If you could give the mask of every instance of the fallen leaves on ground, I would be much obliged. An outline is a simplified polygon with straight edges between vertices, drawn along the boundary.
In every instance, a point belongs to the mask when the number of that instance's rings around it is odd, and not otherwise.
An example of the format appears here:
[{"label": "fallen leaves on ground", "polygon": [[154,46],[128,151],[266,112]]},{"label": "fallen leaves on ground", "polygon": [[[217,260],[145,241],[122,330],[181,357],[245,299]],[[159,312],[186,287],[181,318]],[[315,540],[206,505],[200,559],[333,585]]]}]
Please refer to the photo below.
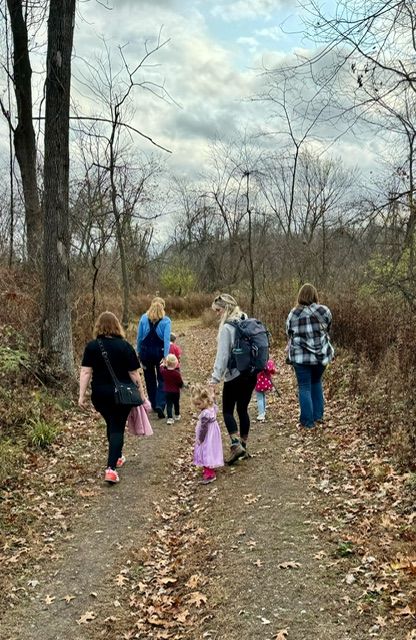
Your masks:
[{"label": "fallen leaves on ground", "polygon": [[273,637],[272,640],[286,640],[288,637],[288,629],[281,629],[283,630],[279,630]]},{"label": "fallen leaves on ground", "polygon": [[92,621],[96,620],[96,614],[92,611],[86,611],[77,621],[78,624],[87,624]]},{"label": "fallen leaves on ground", "polygon": [[301,564],[297,562],[293,561],[288,561],[286,562],[281,563],[277,566],[282,569],[297,569],[301,567]]}]

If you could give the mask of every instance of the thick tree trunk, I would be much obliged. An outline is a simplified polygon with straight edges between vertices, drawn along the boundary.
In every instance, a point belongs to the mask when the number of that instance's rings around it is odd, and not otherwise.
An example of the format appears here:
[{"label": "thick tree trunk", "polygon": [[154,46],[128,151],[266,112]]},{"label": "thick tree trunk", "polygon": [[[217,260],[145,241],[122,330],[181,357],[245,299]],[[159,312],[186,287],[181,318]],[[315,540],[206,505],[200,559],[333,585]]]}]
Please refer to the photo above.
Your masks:
[{"label": "thick tree trunk", "polygon": [[13,37],[13,76],[18,118],[18,123],[14,131],[14,144],[16,156],[20,169],[25,206],[25,219],[27,239],[27,253],[30,263],[36,263],[41,258],[42,226],[41,210],[37,185],[36,164],[36,143],[32,117],[32,100],[31,79],[32,73],[28,48],[28,34],[22,11],[22,0],[7,0]]},{"label": "thick tree trunk", "polygon": [[70,236],[68,204],[69,180],[69,119],[71,68],[71,58],[76,0],[50,0],[50,8],[48,26],[48,39],[46,93],[44,178],[45,191],[44,200],[45,219],[44,236],[44,304],[42,332],[42,344],[48,364],[59,374],[71,375],[74,370],[71,318],[69,264]]}]

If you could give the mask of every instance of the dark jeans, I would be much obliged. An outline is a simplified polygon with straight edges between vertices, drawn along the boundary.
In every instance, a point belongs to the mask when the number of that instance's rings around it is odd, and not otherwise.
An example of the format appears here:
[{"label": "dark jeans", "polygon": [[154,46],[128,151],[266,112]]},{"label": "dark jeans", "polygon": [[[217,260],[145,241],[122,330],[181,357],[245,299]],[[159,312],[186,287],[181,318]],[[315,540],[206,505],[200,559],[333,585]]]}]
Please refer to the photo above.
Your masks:
[{"label": "dark jeans", "polygon": [[[236,378],[223,384],[223,388],[222,405],[224,421],[228,432],[230,436],[236,434],[240,431],[240,436],[244,441],[247,440],[250,426],[250,419],[248,413],[248,407],[256,382],[257,377],[256,374],[241,374]],[[234,411],[236,407],[240,425],[240,430],[234,417]]]},{"label": "dark jeans", "polygon": [[309,428],[314,426],[315,421],[322,419],[324,411],[324,403],[322,383],[322,377],[325,370],[325,366],[321,364],[310,365],[294,363],[294,368],[298,385],[298,393],[300,409],[300,422],[302,426]]},{"label": "dark jeans", "polygon": [[175,416],[180,416],[180,392],[166,392],[166,396],[167,416],[169,418],[173,418],[173,413],[172,409],[174,409]]},{"label": "dark jeans", "polygon": [[159,408],[164,410],[166,402],[165,392],[164,391],[163,380],[160,373],[160,363],[152,361],[142,361],[142,364],[148,397],[153,409]]},{"label": "dark jeans", "polygon": [[108,460],[107,467],[115,469],[118,458],[121,457],[124,441],[124,432],[128,415],[132,407],[116,405],[112,403],[108,403],[103,400],[94,400],[94,408],[101,414],[105,421],[107,426],[107,437],[109,445]]}]

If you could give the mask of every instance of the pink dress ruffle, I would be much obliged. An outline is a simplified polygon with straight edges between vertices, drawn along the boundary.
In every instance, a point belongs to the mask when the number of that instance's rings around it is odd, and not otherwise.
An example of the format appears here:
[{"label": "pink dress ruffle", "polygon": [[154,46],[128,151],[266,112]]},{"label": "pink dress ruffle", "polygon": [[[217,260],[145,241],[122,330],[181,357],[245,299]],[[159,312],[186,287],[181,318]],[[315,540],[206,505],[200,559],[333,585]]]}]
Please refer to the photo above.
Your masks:
[{"label": "pink dress ruffle", "polygon": [[151,409],[150,401],[146,399],[143,404],[138,407],[133,407],[129,414],[127,422],[127,429],[128,433],[138,436],[149,436],[154,434],[147,414]]},{"label": "pink dress ruffle", "polygon": [[224,466],[224,461],[221,434],[220,428],[216,416],[217,416],[218,406],[213,406],[205,409],[200,413],[196,427],[195,433],[196,437],[196,441],[194,449],[194,465],[215,468]]}]

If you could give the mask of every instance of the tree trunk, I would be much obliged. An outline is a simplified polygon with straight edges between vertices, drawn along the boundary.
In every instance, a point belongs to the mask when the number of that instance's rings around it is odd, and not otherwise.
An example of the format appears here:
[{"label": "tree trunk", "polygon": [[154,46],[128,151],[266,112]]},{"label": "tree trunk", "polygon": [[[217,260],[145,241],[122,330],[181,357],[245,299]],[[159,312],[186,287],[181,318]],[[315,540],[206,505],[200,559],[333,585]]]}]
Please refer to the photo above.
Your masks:
[{"label": "tree trunk", "polygon": [[127,268],[127,261],[124,240],[124,231],[119,210],[117,204],[117,188],[115,180],[115,171],[116,159],[114,147],[114,143],[119,119],[119,112],[116,107],[112,128],[112,133],[109,142],[109,149],[110,155],[109,170],[111,189],[111,198],[113,214],[115,222],[116,234],[117,242],[119,250],[122,274],[123,303],[122,322],[123,327],[127,329],[129,321],[130,309],[129,311],[130,293],[130,287],[129,276]]},{"label": "tree trunk", "polygon": [[76,0],[50,0],[48,29],[45,129],[44,194],[45,225],[44,230],[44,304],[42,334],[42,343],[48,364],[59,374],[68,376],[74,373],[70,299],[69,257],[70,245],[69,214],[69,119],[71,68],[71,58]]},{"label": "tree trunk", "polygon": [[18,122],[14,132],[14,144],[16,156],[20,169],[25,207],[26,242],[28,259],[32,263],[36,263],[41,258],[42,225],[41,210],[37,185],[36,166],[36,143],[32,117],[32,100],[31,79],[32,73],[28,48],[28,34],[22,11],[22,0],[7,0],[13,37],[13,76],[17,108]]}]

